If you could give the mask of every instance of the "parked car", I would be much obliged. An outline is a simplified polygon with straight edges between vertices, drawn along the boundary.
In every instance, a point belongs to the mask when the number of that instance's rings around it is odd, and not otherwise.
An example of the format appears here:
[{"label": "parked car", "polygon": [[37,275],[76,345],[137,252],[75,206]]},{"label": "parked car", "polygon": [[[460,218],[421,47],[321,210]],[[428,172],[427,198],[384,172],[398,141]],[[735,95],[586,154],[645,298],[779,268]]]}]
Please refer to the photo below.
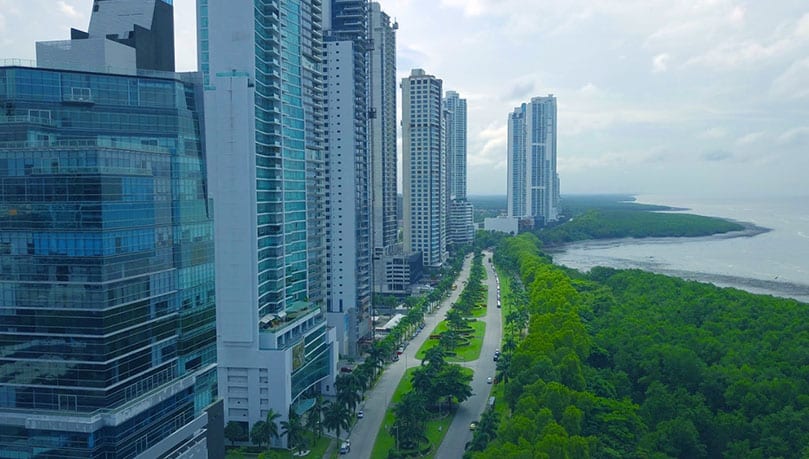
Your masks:
[{"label": "parked car", "polygon": [[488,377],[486,382],[488,383],[486,384],[492,384],[493,380],[492,377]]},{"label": "parked car", "polygon": [[357,418],[360,419],[364,417],[364,411],[362,410],[358,410],[357,414]]},{"label": "parked car", "polygon": [[471,422],[469,426],[470,431],[475,431],[477,429],[478,423],[476,422]]},{"label": "parked car", "polygon": [[350,441],[346,440],[341,445],[340,450],[340,454],[346,454],[350,452]]}]

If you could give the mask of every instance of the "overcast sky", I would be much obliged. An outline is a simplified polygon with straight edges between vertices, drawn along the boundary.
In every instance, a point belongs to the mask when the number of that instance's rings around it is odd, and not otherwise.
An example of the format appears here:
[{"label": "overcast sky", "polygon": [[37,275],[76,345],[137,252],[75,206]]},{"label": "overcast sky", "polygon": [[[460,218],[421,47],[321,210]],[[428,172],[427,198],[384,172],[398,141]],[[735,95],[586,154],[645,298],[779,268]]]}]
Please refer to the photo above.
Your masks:
[{"label": "overcast sky", "polygon": [[[738,195],[809,195],[809,3],[805,0],[736,1],[728,0],[382,0],[383,9],[398,20],[398,71],[404,77],[416,66],[443,79],[445,90],[456,90],[469,101],[469,193],[474,194],[506,194],[506,119],[512,109],[533,96],[552,94],[558,97],[558,161],[562,193],[627,192],[649,194]],[[0,58],[33,58],[35,40],[67,39],[70,26],[87,30],[92,0],[0,0]],[[196,69],[194,0],[175,0],[178,70]]]}]

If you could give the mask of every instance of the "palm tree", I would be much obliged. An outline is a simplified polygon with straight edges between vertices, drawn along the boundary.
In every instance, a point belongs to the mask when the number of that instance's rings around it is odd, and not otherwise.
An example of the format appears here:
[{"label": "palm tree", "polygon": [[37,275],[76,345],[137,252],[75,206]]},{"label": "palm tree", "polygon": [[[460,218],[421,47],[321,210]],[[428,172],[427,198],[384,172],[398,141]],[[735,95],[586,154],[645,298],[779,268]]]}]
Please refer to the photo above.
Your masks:
[{"label": "palm tree", "polygon": [[361,399],[359,392],[362,388],[359,379],[352,373],[339,375],[335,382],[335,386],[338,401],[343,404],[353,412]]},{"label": "palm tree", "polygon": [[276,420],[281,417],[280,413],[275,412],[273,409],[269,409],[266,415],[266,425],[268,440],[268,445],[273,445],[273,439],[276,439],[280,437],[279,434],[278,425],[276,424]]},{"label": "palm tree", "polygon": [[312,432],[317,434],[318,439],[322,437],[323,427],[322,417],[324,409],[324,403],[321,395],[318,394],[312,407],[307,414],[307,427],[312,430]]},{"label": "palm tree", "polygon": [[303,435],[304,429],[299,415],[295,413],[293,409],[290,409],[288,420],[281,422],[282,434],[287,437],[287,443],[289,448],[295,452],[300,452],[307,447],[305,435]]},{"label": "palm tree", "polygon": [[264,442],[269,436],[267,423],[264,421],[257,421],[253,426],[250,432],[251,441],[260,448]]},{"label": "palm tree", "polygon": [[372,361],[373,376],[376,376],[378,370],[382,370],[384,367],[384,362],[387,354],[382,346],[374,345],[369,352],[368,361]]},{"label": "palm tree", "polygon": [[346,405],[339,402],[328,402],[325,404],[324,411],[323,426],[327,429],[335,431],[337,439],[340,440],[340,435],[341,431],[346,431],[350,428],[351,414]]},{"label": "palm tree", "polygon": [[415,392],[407,392],[402,398],[393,408],[395,419],[392,429],[395,429],[395,433],[397,440],[396,446],[399,448],[403,446],[411,448],[417,446],[423,437],[426,426],[427,412],[425,406],[425,401],[423,396]]}]

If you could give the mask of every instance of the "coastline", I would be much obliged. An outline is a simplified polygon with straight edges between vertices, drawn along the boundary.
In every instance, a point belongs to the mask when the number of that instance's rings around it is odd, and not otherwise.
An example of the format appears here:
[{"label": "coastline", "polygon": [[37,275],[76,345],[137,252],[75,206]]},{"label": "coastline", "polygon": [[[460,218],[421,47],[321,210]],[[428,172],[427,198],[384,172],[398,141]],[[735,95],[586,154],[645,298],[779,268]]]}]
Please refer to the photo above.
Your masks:
[{"label": "coastline", "polygon": [[641,204],[661,206],[674,209],[654,212],[679,212],[715,218],[741,225],[744,229],[722,233],[692,237],[632,237],[586,240],[543,246],[543,250],[552,257],[555,264],[584,272],[596,266],[611,267],[615,269],[637,269],[710,284],[723,288],[730,287],[756,294],[788,298],[809,304],[809,272],[807,244],[798,237],[806,217],[795,213],[799,208],[784,206],[774,211],[770,204],[746,203],[742,206],[734,202],[726,208],[719,203],[712,202],[704,207],[699,201],[695,205],[673,206],[658,203],[678,203],[671,199],[647,199]]}]

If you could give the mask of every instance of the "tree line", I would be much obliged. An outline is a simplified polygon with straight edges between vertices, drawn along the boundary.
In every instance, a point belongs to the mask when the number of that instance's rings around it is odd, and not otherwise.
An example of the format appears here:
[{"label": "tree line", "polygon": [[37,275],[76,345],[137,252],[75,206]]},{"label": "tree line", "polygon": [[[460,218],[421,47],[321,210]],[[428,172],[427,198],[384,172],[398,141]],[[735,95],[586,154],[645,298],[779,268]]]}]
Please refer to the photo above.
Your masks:
[{"label": "tree line", "polygon": [[511,333],[519,341],[508,359],[502,359],[505,399],[511,415],[498,426],[496,436],[473,458],[740,458],[809,457],[809,324],[805,319],[809,306],[797,301],[758,295],[635,270],[594,269],[586,274],[553,266],[535,235],[526,234],[504,240],[497,248],[496,263],[515,274],[525,288],[524,306],[527,317],[527,334]]}]

